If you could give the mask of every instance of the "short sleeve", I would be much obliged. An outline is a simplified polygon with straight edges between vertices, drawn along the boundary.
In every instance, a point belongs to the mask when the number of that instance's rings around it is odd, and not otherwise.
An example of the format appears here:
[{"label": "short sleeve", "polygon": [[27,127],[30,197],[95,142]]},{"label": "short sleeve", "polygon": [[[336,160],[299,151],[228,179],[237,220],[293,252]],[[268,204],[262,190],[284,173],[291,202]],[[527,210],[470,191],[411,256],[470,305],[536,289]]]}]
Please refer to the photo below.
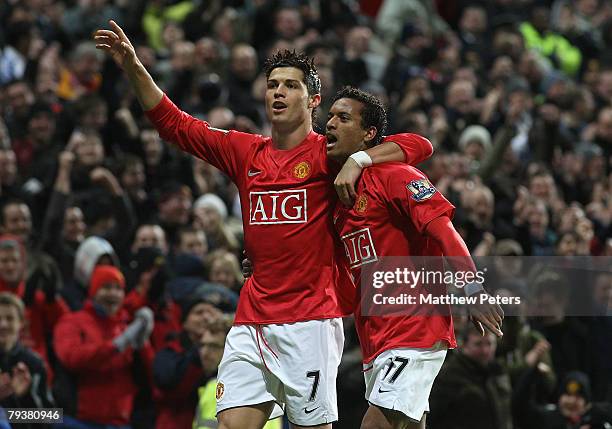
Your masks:
[{"label": "short sleeve", "polygon": [[447,216],[452,219],[454,214],[455,208],[433,185],[425,175],[417,169],[410,167],[398,169],[386,177],[386,192],[392,209],[401,216],[406,216],[410,218],[416,229],[423,233],[428,223],[437,218],[443,216]]}]

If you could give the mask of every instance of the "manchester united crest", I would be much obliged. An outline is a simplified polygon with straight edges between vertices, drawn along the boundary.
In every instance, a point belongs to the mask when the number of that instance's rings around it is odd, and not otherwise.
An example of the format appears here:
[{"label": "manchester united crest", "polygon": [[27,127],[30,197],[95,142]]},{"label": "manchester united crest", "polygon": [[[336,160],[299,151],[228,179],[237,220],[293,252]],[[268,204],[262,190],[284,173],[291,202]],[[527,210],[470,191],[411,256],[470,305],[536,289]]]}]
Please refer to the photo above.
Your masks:
[{"label": "manchester united crest", "polygon": [[355,210],[360,213],[364,213],[366,211],[367,207],[367,197],[364,195],[359,195],[357,199],[355,205]]},{"label": "manchester united crest", "polygon": [[303,179],[309,176],[311,171],[311,167],[309,163],[307,161],[303,161],[295,165],[293,172],[294,176],[295,177],[299,179]]},{"label": "manchester united crest", "polygon": [[219,401],[223,398],[225,390],[224,389],[224,383],[219,381],[216,386],[216,400]]}]

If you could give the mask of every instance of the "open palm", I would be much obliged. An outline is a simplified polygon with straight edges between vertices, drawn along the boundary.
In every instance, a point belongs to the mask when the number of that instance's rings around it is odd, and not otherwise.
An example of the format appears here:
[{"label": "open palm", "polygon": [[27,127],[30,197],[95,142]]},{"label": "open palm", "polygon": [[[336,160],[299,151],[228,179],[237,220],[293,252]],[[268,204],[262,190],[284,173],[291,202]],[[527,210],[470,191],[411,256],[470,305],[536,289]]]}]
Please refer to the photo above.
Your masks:
[{"label": "open palm", "polygon": [[137,63],[137,59],[134,48],[129,40],[119,25],[115,21],[111,20],[109,22],[112,30],[106,30],[102,29],[98,30],[94,33],[94,40],[96,44],[96,48],[100,49],[111,55],[111,56],[118,66],[125,70],[125,69],[135,65]]}]

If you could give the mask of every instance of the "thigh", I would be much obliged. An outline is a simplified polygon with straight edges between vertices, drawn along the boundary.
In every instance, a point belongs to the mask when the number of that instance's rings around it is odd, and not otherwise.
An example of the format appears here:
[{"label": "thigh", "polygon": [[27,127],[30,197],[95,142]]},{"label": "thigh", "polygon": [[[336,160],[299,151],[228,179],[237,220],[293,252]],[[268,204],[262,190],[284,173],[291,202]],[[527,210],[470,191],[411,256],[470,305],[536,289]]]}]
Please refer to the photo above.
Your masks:
[{"label": "thigh", "polygon": [[382,408],[374,405],[370,405],[364,417],[361,427],[361,429],[425,429],[425,414],[420,422],[411,419],[404,414],[398,411]]},{"label": "thigh", "polygon": [[[218,369],[216,392],[216,409],[217,415],[226,410],[242,408],[249,409],[252,405],[259,409],[261,404],[274,403],[280,394],[280,382],[264,367],[256,342],[256,332],[254,327],[245,325],[233,327],[227,337],[224,354]],[[282,410],[277,404],[265,418],[282,416]],[[242,416],[242,411],[238,414]]]},{"label": "thigh", "polygon": [[[370,404],[378,407],[383,411],[389,410],[399,412],[412,421],[420,422],[425,412],[429,411],[429,396],[435,379],[444,361],[446,354],[446,349],[442,347],[430,349],[394,349],[381,353],[370,366],[364,369],[364,376],[366,384],[366,399]],[[388,416],[396,415],[392,413]]]},{"label": "thigh", "polygon": [[275,405],[275,403],[271,401],[264,403],[227,409],[218,413],[217,417],[219,424],[219,429],[262,429],[267,422]]},{"label": "thigh", "polygon": [[283,400],[287,417],[293,427],[312,427],[329,428],[330,424],[338,419],[336,386],[337,371],[343,347],[344,337],[341,318],[302,322],[286,325],[276,325],[269,329],[265,327],[263,331],[263,339],[277,357],[278,365],[273,371],[283,385]]}]

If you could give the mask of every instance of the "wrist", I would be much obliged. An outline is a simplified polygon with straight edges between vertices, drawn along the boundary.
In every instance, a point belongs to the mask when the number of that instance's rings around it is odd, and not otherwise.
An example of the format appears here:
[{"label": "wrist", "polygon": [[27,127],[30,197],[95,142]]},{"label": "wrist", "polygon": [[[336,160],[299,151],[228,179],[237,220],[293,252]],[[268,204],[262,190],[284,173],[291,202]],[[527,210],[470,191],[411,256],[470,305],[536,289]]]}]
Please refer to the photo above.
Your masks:
[{"label": "wrist", "polygon": [[361,168],[365,168],[371,166],[373,163],[372,158],[364,151],[358,151],[350,156],[351,159],[356,162],[359,167]]},{"label": "wrist", "polygon": [[477,283],[475,282],[469,284],[464,287],[465,295],[468,296],[479,294],[484,291],[484,288],[481,283]]}]

